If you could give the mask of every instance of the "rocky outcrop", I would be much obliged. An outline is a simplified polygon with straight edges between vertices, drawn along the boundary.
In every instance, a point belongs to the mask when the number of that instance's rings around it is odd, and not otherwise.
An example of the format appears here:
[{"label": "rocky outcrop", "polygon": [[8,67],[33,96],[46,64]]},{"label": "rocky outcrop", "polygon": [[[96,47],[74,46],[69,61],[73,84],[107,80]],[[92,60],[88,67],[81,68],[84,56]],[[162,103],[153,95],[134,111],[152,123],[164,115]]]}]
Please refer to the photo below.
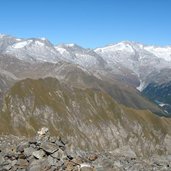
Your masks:
[{"label": "rocky outcrop", "polygon": [[51,137],[47,128],[42,128],[33,139],[26,139],[25,137],[5,136],[0,136],[0,170],[3,171],[60,171],[64,170],[69,171],[117,171],[127,170],[129,171],[138,170],[142,170],[146,171],[153,170],[163,171],[167,170],[171,170],[171,164],[170,166],[171,158],[169,155],[163,156],[152,156],[148,158],[137,157],[132,154],[128,156],[126,155],[127,151],[124,151],[118,155],[117,153],[105,152],[103,153],[79,151],[70,151],[66,142],[59,137]]},{"label": "rocky outcrop", "polygon": [[[18,139],[15,137],[17,140],[15,145],[13,141],[13,146],[11,143],[13,140],[12,137],[8,136],[4,137],[1,137],[0,146],[0,170],[4,170],[3,171],[7,170],[16,171],[20,170],[35,171],[50,171],[65,170],[70,171],[74,170],[87,171],[91,170],[94,171],[94,168],[91,162],[95,160],[97,158],[92,158],[92,156],[89,160],[88,157],[84,156],[82,157],[78,155],[73,154],[69,151],[67,149],[67,144],[64,143],[61,138],[53,137],[50,136],[47,128],[42,128],[37,134],[37,136],[30,140],[22,138],[23,139]],[[9,144],[5,144],[7,143],[7,140]],[[4,142],[1,141],[3,140]]]}]

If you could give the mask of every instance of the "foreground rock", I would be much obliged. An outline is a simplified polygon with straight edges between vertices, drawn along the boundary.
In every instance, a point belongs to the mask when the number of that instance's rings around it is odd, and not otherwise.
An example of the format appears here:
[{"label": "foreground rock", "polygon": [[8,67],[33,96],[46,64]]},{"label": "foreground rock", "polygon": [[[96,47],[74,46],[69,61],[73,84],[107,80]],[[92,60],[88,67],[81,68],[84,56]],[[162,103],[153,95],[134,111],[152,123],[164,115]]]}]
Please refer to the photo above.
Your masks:
[{"label": "foreground rock", "polygon": [[8,136],[1,137],[2,140],[0,146],[1,147],[0,152],[0,171],[5,171],[9,170],[14,171],[25,171],[23,170],[32,171],[50,171],[65,170],[69,171],[73,170],[77,171],[78,170],[83,171],[95,170],[91,163],[91,161],[87,158],[74,155],[71,155],[66,148],[67,148],[65,143],[59,138],[50,137],[49,133],[47,128],[43,128],[39,131],[38,131],[37,135],[34,139],[30,140],[29,140],[22,138],[20,139],[15,137],[16,139],[15,141],[13,135],[12,137]]},{"label": "foreground rock", "polygon": [[67,144],[62,141],[61,138],[50,137],[49,133],[47,128],[42,128],[34,139],[29,140],[24,138],[20,138],[12,136],[5,136],[1,137],[0,146],[0,171],[8,171],[6,170],[15,171],[60,171],[64,170],[69,171],[122,171],[126,170],[131,171],[136,171],[141,170],[146,171],[150,171],[154,170],[159,171],[167,171],[171,170],[171,156],[152,156],[149,158],[138,158],[132,155],[129,156],[125,154],[119,155],[115,152],[109,152],[101,154],[100,153],[84,152],[81,151],[73,153],[67,148]]}]

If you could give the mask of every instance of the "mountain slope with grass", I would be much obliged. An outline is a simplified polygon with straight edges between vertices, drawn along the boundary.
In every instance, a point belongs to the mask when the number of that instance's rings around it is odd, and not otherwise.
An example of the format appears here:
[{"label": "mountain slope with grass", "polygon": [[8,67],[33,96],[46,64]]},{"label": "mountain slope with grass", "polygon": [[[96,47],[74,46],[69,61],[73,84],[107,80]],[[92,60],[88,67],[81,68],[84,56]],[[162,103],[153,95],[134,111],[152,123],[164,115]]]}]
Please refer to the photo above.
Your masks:
[{"label": "mountain slope with grass", "polygon": [[[116,151],[119,153],[126,155],[134,155],[145,156],[153,153],[162,154],[167,154],[170,147],[168,142],[171,138],[170,130],[171,120],[161,117],[159,117],[147,110],[138,110],[131,108],[129,108],[117,103],[113,98],[103,91],[91,88],[83,89],[71,87],[59,82],[56,78],[48,78],[36,80],[28,79],[17,82],[8,92],[4,98],[2,111],[0,115],[1,119],[0,132],[8,134],[23,135],[30,136],[34,135],[37,130],[44,126],[49,128],[51,133],[54,135],[60,135],[70,140],[72,145],[71,148],[73,149],[77,148],[86,150],[111,151]],[[127,152],[123,150],[127,148]]]}]

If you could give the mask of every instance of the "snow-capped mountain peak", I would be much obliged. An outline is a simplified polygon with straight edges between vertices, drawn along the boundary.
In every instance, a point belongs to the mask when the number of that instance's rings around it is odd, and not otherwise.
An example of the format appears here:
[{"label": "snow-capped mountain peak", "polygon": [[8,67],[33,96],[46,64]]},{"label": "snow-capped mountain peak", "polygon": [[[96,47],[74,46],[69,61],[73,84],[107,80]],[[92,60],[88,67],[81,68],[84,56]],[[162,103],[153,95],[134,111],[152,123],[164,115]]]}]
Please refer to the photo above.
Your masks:
[{"label": "snow-capped mountain peak", "polygon": [[102,62],[103,59],[97,54],[92,50],[88,49],[86,49],[76,44],[61,44],[56,46],[55,45],[55,49],[61,54],[63,59],[68,61],[72,63],[74,63],[86,68],[90,68],[94,67],[95,68],[99,67],[103,63],[105,63],[105,61]]},{"label": "snow-capped mountain peak", "polygon": [[143,44],[131,41],[123,41],[118,43],[112,44],[110,44],[104,47],[95,49],[96,52],[106,52],[104,51],[109,52],[109,51],[111,52],[122,51],[126,51],[130,53],[133,53],[137,50],[143,49],[144,45]]},{"label": "snow-capped mountain peak", "polygon": [[17,40],[12,44],[8,46],[7,47],[3,53],[8,54],[15,56],[19,59],[29,61],[43,61],[52,62],[54,63],[60,60],[60,55],[56,50],[52,44],[46,39],[41,39],[32,38],[28,39],[23,39]]},{"label": "snow-capped mountain peak", "polygon": [[154,54],[154,55],[167,61],[171,61],[171,46],[163,47],[148,46],[147,45],[144,49]]},{"label": "snow-capped mountain peak", "polygon": [[21,41],[16,43],[12,45],[12,48],[17,49],[23,48],[28,45],[33,41],[31,40],[27,40],[29,41]]},{"label": "snow-capped mountain peak", "polygon": [[10,36],[0,34],[0,54],[5,56],[9,56],[22,62],[34,62],[36,66],[38,64],[35,62],[46,64],[52,63],[56,63],[60,64],[62,62],[69,64],[73,64],[70,66],[76,66],[100,79],[104,79],[111,82],[120,81],[126,85],[130,85],[136,88],[140,91],[142,91],[147,88],[148,85],[153,82],[158,82],[156,83],[171,81],[170,73],[171,69],[171,46],[161,47],[153,46],[149,46],[139,43],[128,41],[124,41],[106,46],[101,48],[94,49],[87,49],[80,46],[72,43],[68,44],[62,44],[55,46],[46,38],[31,38],[27,39],[17,38]]},{"label": "snow-capped mountain peak", "polygon": [[131,41],[124,41],[106,46],[101,48],[98,48],[94,50],[90,49],[86,49],[74,43],[62,44],[55,46],[46,38],[17,39],[17,38],[5,35],[1,35],[0,44],[0,50],[5,54],[9,54],[15,56],[20,59],[28,61],[44,61],[56,63],[57,61],[62,60],[76,64],[86,68],[95,68],[101,66],[112,69],[110,70],[114,73],[117,69],[117,73],[123,74],[123,70],[128,69],[139,77],[143,82],[145,77],[151,72],[156,70],[160,70],[163,68],[171,66],[170,64],[171,60],[171,46],[165,47],[147,46],[143,44]]}]

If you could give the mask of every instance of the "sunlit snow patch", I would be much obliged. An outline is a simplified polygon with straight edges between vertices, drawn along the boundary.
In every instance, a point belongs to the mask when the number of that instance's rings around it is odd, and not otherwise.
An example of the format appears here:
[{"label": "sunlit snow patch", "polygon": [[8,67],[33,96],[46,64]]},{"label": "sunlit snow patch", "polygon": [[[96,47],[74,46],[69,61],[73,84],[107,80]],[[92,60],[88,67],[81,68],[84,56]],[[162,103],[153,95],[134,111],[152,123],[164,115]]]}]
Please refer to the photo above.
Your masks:
[{"label": "sunlit snow patch", "polygon": [[22,48],[31,43],[32,41],[33,40],[29,40],[27,41],[19,42],[14,44],[12,47],[16,49]]},{"label": "sunlit snow patch", "polygon": [[137,87],[135,88],[141,92],[144,90],[145,86],[145,81],[144,83],[141,79],[140,81],[140,85]]}]

